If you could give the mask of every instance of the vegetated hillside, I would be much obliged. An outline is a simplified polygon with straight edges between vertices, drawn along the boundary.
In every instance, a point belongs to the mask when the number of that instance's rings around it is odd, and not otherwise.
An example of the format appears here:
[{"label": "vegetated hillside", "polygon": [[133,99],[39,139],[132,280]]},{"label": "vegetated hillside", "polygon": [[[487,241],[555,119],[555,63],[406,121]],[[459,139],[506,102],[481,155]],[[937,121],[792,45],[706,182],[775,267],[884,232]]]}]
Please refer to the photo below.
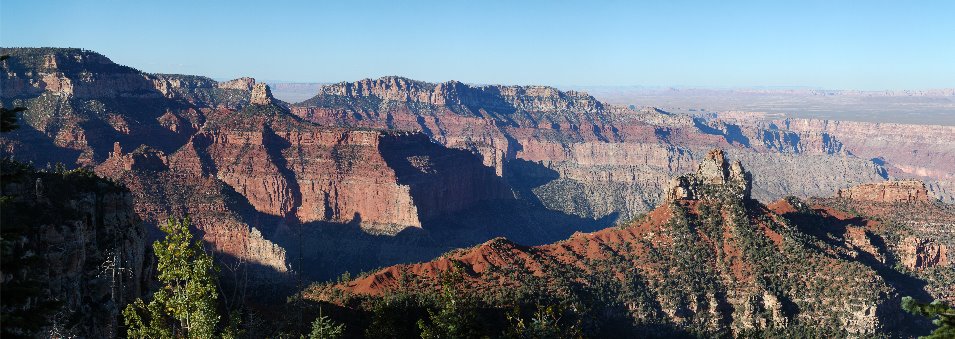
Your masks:
[{"label": "vegetated hillside", "polygon": [[[456,293],[490,315],[503,317],[507,309],[558,305],[568,323],[579,327],[588,336],[622,335],[665,336],[684,334],[706,335],[868,336],[909,334],[925,324],[908,319],[898,306],[902,295],[947,298],[953,285],[952,264],[936,255],[941,247],[951,248],[951,238],[928,238],[935,232],[955,232],[952,207],[925,199],[923,186],[918,201],[869,202],[844,198],[801,200],[791,197],[766,206],[750,198],[750,178],[739,162],[729,163],[722,151],[715,150],[699,165],[698,172],[673,179],[665,204],[630,224],[587,234],[578,234],[554,244],[527,247],[500,237],[476,247],[452,251],[431,262],[394,266],[336,283],[316,285],[304,292],[305,298],[369,312],[374,319],[377,305],[399,298],[419,300],[416,307],[429,307],[449,275],[461,274]],[[928,231],[918,215],[905,220],[885,216],[891,211],[899,216],[910,210],[930,211],[938,229]],[[883,217],[857,215],[842,209],[855,207],[878,208]],[[939,240],[912,243],[910,236]],[[491,335],[502,329],[488,328]]]},{"label": "vegetated hillside", "polygon": [[141,295],[146,287],[150,273],[146,270],[145,231],[133,208],[132,196],[125,188],[98,177],[88,170],[66,171],[62,169],[38,171],[31,166],[4,158],[0,160],[0,219],[2,238],[2,301],[3,337],[71,337],[75,335],[104,338],[117,336],[119,332],[118,316],[125,305]]}]

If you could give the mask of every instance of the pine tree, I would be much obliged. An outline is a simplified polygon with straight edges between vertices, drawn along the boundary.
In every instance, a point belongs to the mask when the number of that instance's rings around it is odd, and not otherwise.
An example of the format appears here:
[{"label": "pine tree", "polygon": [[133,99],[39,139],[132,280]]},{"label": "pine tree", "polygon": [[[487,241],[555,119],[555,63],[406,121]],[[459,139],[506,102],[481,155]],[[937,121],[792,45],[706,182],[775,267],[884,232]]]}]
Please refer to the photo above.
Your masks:
[{"label": "pine tree", "polygon": [[158,261],[157,270],[161,288],[153,294],[152,300],[147,304],[140,299],[129,305],[123,313],[127,327],[127,336],[133,338],[212,338],[215,334],[216,327],[220,317],[216,311],[218,295],[216,287],[216,270],[211,256],[205,253],[199,241],[194,241],[189,229],[189,219],[181,220],[169,219],[166,225],[160,228],[167,234],[164,240],[157,241],[152,245]]},{"label": "pine tree", "polygon": [[533,314],[529,321],[522,317],[520,308],[516,307],[506,315],[509,325],[501,337],[518,339],[523,338],[578,338],[582,337],[578,323],[574,324],[566,324],[567,321],[562,321],[562,313],[564,312],[560,307],[553,305],[548,306],[537,306],[537,310]]},{"label": "pine tree", "polygon": [[342,337],[345,329],[345,325],[334,321],[328,317],[323,315],[320,307],[319,312],[319,316],[312,324],[312,329],[309,336],[309,339],[337,339]]},{"label": "pine tree", "polygon": [[924,316],[933,319],[933,323],[938,327],[928,336],[921,337],[919,338],[930,339],[955,338],[955,309],[938,300],[928,304],[918,302],[911,297],[907,296],[902,298],[902,308],[911,314]]},{"label": "pine tree", "polygon": [[451,271],[441,277],[442,290],[440,296],[440,309],[436,311],[428,309],[429,321],[421,319],[417,322],[421,332],[421,338],[426,339],[457,338],[475,338],[480,337],[479,333],[478,318],[476,310],[470,302],[457,287],[463,283],[462,269],[456,265]]}]

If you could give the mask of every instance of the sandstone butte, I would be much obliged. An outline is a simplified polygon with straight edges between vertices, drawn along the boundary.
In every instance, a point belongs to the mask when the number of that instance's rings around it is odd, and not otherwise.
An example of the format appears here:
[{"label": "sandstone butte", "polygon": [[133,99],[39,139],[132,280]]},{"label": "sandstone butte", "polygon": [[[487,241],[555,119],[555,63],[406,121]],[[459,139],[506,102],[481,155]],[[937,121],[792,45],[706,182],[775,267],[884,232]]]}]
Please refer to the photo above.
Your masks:
[{"label": "sandstone butte", "polygon": [[[523,300],[564,300],[586,300],[594,297],[585,286],[600,286],[605,290],[622,289],[608,296],[610,304],[621,303],[621,312],[638,324],[674,324],[710,333],[725,331],[736,334],[778,326],[821,331],[830,328],[847,331],[851,335],[869,336],[878,333],[907,333],[907,321],[892,315],[901,295],[911,295],[921,290],[920,283],[885,272],[898,260],[909,269],[952,270],[952,263],[938,259],[938,245],[914,247],[906,240],[886,245],[885,241],[901,234],[924,234],[925,223],[955,225],[955,208],[929,200],[847,206],[870,208],[872,216],[860,216],[841,210],[836,202],[854,202],[843,198],[801,200],[789,197],[765,206],[750,197],[751,176],[738,161],[730,162],[722,150],[713,150],[701,161],[696,172],[673,179],[665,203],[630,224],[590,233],[578,233],[566,240],[540,246],[524,246],[499,237],[474,247],[452,251],[430,262],[392,266],[342,282],[312,286],[305,294],[310,299],[359,308],[364,304],[353,300],[373,299],[398,292],[424,296],[440,289],[442,277],[458,271],[465,281],[457,286],[461,295],[472,295],[504,308],[520,305]],[[955,299],[950,280],[915,273],[927,281],[932,295],[949,300]],[[938,240],[952,245],[951,234]],[[931,212],[912,215],[914,209]]]},{"label": "sandstone butte", "polygon": [[[144,73],[115,63],[97,53],[76,49],[3,49],[13,57],[4,61],[0,81],[3,104],[28,107],[21,117],[23,128],[0,137],[1,154],[40,165],[61,162],[71,166],[91,166],[100,174],[131,188],[137,213],[150,227],[169,216],[190,215],[206,241],[224,257],[262,268],[265,275],[281,278],[299,273],[309,279],[326,279],[347,271],[353,272],[403,262],[428,260],[451,248],[470,246],[501,235],[531,245],[557,241],[577,231],[592,231],[638,216],[665,201],[670,178],[689,169],[713,147],[725,148],[727,154],[748,164],[752,171],[751,195],[766,202],[786,196],[829,196],[853,182],[882,181],[906,159],[884,164],[852,154],[856,151],[829,130],[761,124],[753,125],[667,113],[653,108],[633,110],[604,104],[585,93],[540,86],[475,86],[452,81],[435,85],[393,76],[324,86],[314,98],[292,105],[272,98],[268,86],[247,77],[221,83],[201,76]],[[944,198],[945,173],[925,172],[940,175],[928,189]],[[920,157],[910,165],[928,167]]]},{"label": "sandstone butte", "polygon": [[845,189],[840,189],[837,194],[837,197],[863,201],[878,202],[928,202],[930,198],[924,184],[919,181],[911,181],[894,181],[866,184],[860,185]]}]

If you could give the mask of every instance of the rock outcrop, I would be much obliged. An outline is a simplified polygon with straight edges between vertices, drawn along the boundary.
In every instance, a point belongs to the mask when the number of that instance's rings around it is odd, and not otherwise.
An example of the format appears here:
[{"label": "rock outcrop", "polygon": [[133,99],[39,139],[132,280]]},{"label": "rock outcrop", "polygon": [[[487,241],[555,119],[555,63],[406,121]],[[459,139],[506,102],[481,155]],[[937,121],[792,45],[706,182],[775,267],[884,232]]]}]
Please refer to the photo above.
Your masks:
[{"label": "rock outcrop", "polygon": [[838,190],[837,196],[843,198],[870,202],[895,203],[928,202],[931,200],[928,195],[928,191],[922,182],[913,180],[905,180],[903,181],[892,181],[858,185],[850,188]]},{"label": "rock outcrop", "polygon": [[740,199],[751,199],[752,175],[745,171],[738,160],[730,164],[727,160],[723,150],[715,149],[710,151],[700,163],[696,173],[676,177],[671,182],[666,195],[668,201],[677,200],[699,200],[722,194],[729,194]]},{"label": "rock outcrop", "polygon": [[217,84],[217,88],[228,89],[240,90],[242,91],[251,92],[256,84],[255,79],[248,77],[244,77],[222,82]]},{"label": "rock outcrop", "polygon": [[944,267],[952,265],[948,246],[929,239],[922,239],[915,237],[907,237],[900,242],[901,255],[901,263],[906,267],[913,270],[921,270],[934,267]]},{"label": "rock outcrop", "polygon": [[259,83],[252,86],[251,90],[250,101],[251,104],[260,105],[268,105],[273,104],[273,100],[271,92],[269,86],[263,83]]},{"label": "rock outcrop", "polygon": [[161,151],[156,150],[148,146],[144,145],[128,154],[123,153],[120,143],[116,142],[114,145],[114,151],[110,153],[110,158],[106,161],[117,161],[121,163],[124,170],[149,171],[160,171],[168,169],[168,160],[165,154]]}]

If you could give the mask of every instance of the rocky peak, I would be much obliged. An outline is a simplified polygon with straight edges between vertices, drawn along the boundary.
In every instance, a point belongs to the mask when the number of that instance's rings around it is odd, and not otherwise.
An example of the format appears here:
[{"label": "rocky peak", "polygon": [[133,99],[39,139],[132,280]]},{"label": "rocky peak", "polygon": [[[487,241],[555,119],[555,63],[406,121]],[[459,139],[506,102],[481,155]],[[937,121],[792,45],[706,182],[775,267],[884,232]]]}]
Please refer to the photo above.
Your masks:
[{"label": "rocky peak", "polygon": [[861,201],[889,203],[906,202],[926,202],[930,201],[926,187],[921,181],[915,180],[902,180],[898,181],[889,181],[865,184],[860,185],[838,191],[837,197]]},{"label": "rocky peak", "polygon": [[268,85],[262,83],[254,84],[251,90],[250,103],[257,105],[269,105],[273,103],[273,99],[271,91]]},{"label": "rocky peak", "polygon": [[103,165],[114,170],[135,171],[160,171],[168,169],[168,159],[164,152],[155,149],[146,145],[142,145],[138,148],[125,155],[119,142],[115,142],[110,156]]},{"label": "rocky peak", "polygon": [[256,83],[255,78],[245,77],[235,79],[218,83],[217,87],[223,89],[232,89],[246,91],[252,91],[254,86]]},{"label": "rocky peak", "polygon": [[727,160],[724,151],[720,149],[710,150],[699,165],[696,173],[678,176],[672,180],[667,191],[667,200],[698,200],[722,193],[729,193],[736,197],[743,199],[750,199],[752,181],[751,174],[746,171],[738,160],[731,163]]}]

